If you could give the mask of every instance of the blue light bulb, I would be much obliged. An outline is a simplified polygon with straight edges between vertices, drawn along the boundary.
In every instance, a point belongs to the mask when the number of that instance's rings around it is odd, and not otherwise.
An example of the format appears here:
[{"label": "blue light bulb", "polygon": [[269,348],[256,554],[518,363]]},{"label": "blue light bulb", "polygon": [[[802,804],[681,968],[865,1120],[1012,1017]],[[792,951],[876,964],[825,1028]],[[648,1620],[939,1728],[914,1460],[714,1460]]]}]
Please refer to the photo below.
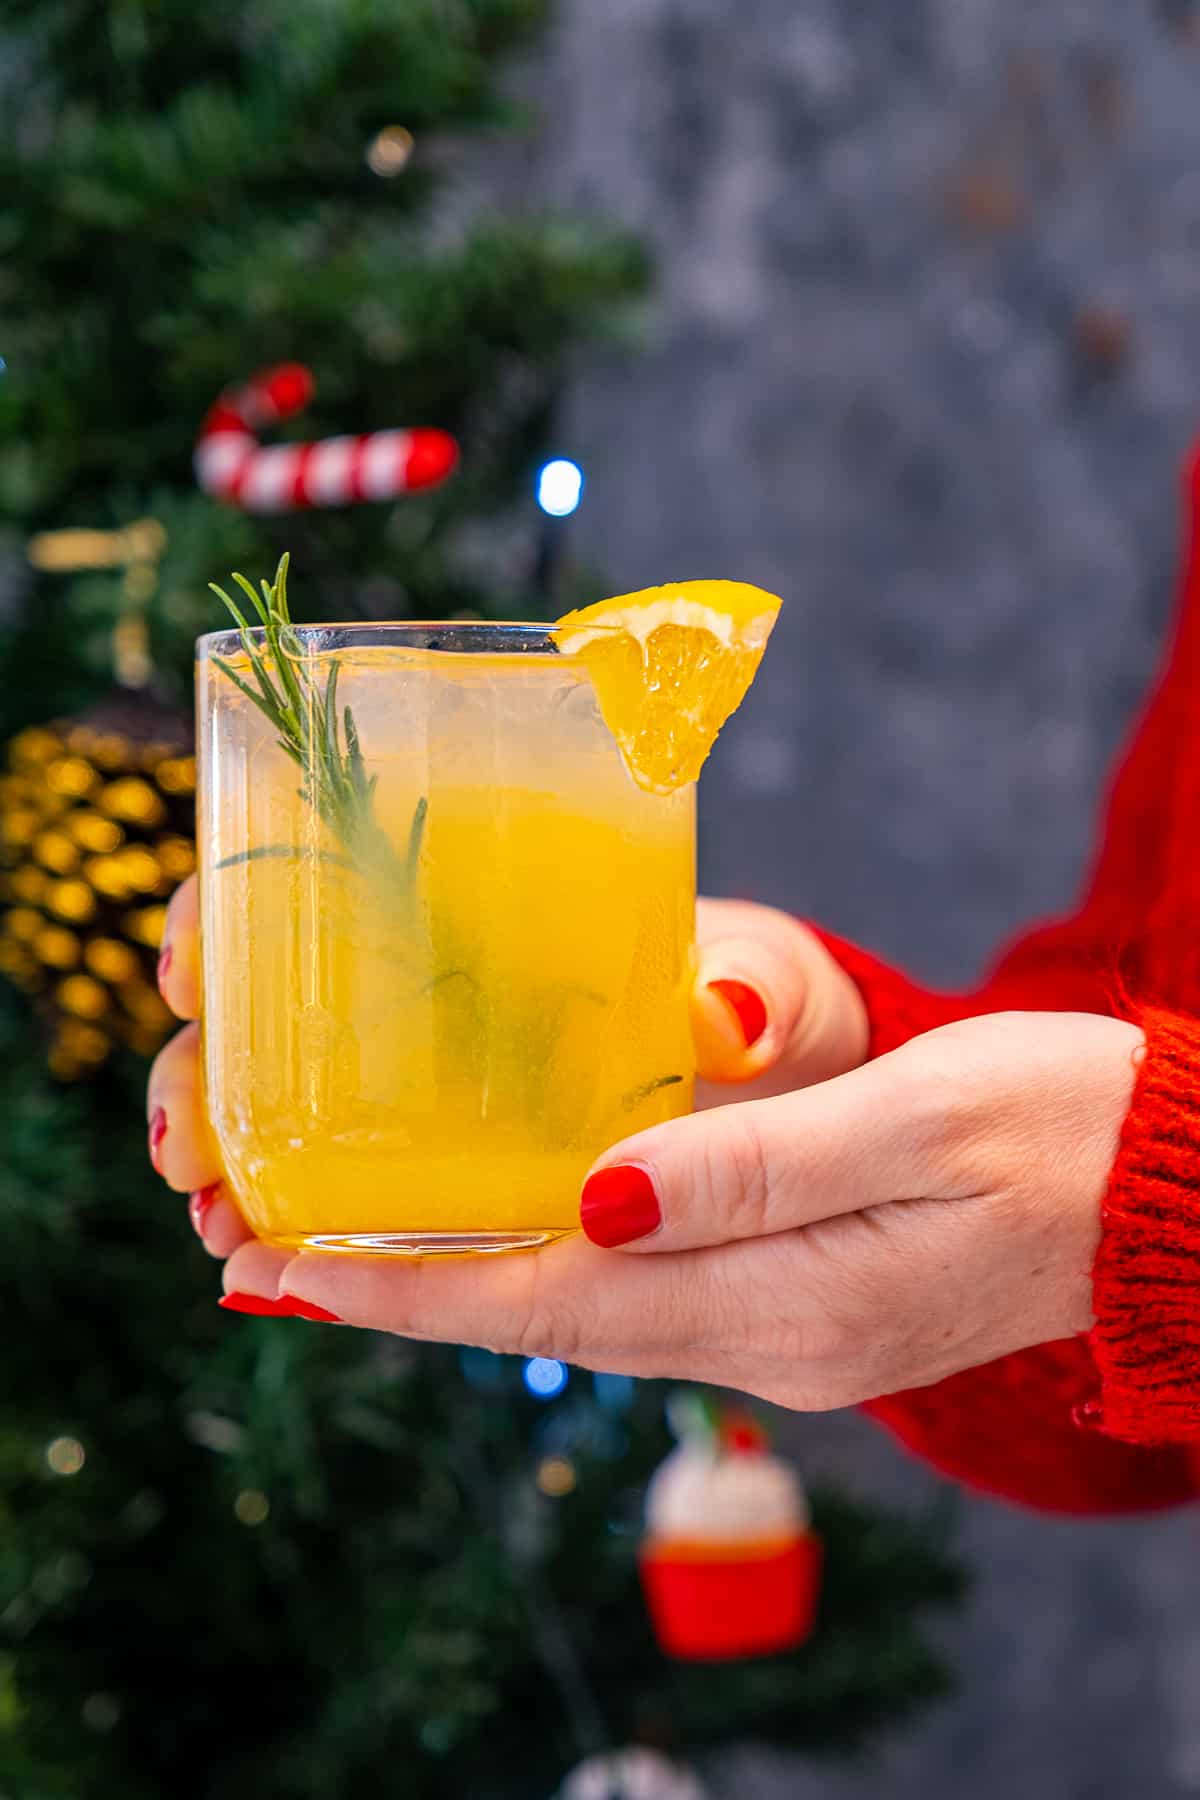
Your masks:
[{"label": "blue light bulb", "polygon": [[548,1400],[562,1392],[568,1381],[568,1369],[562,1362],[552,1359],[536,1357],[526,1361],[523,1377],[529,1392],[539,1399]]}]

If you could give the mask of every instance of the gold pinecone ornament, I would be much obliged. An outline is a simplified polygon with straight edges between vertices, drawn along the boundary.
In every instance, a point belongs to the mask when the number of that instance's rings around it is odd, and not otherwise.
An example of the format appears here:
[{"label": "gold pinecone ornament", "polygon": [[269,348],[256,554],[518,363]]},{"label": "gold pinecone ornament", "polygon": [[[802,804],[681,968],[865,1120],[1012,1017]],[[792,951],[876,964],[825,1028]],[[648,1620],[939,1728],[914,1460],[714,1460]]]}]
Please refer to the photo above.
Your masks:
[{"label": "gold pinecone ornament", "polygon": [[188,729],[181,719],[143,690],[123,689],[83,716],[25,729],[9,742],[0,781],[0,972],[30,996],[49,1027],[48,1067],[62,1079],[75,1080],[99,1069],[117,1045],[151,1056],[170,1033],[171,1018],[155,987],[156,964],[169,894],[194,868],[195,762]]}]

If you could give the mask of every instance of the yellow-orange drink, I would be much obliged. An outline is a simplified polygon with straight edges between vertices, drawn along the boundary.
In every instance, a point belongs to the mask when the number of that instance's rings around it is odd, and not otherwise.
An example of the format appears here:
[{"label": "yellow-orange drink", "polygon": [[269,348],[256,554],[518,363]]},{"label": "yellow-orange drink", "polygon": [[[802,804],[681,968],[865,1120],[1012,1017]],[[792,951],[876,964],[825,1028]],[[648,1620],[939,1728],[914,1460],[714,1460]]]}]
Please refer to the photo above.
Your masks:
[{"label": "yellow-orange drink", "polygon": [[[201,897],[206,1097],[229,1182],[254,1230],[271,1243],[374,1252],[487,1250],[538,1244],[577,1227],[580,1179],[599,1151],[638,1128],[689,1110],[693,1076],[688,1014],[694,907],[694,788],[657,796],[636,786],[600,713],[586,668],[541,627],[459,625],[297,628],[292,644],[307,706],[301,757],[286,752],[272,723],[232,677],[256,684],[236,632],[202,639],[199,664]],[[356,754],[361,778],[350,829],[335,782],[320,767],[333,730],[342,772]],[[333,706],[322,705],[336,668]]]}]

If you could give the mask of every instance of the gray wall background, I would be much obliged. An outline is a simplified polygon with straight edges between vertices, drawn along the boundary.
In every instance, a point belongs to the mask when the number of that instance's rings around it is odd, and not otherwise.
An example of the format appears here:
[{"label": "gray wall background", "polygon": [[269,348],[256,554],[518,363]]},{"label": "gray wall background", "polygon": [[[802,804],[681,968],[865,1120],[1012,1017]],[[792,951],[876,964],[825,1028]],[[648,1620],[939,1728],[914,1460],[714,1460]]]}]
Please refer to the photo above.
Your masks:
[{"label": "gray wall background", "polygon": [[[730,574],[780,591],[788,605],[759,683],[710,763],[703,790],[703,871],[710,891],[752,894],[817,916],[939,982],[970,978],[1004,933],[1067,902],[1080,878],[1102,780],[1155,665],[1171,601],[1178,530],[1178,461],[1200,422],[1200,21],[1182,0],[564,0],[559,31],[525,78],[544,121],[517,174],[534,201],[598,208],[643,232],[660,259],[646,352],[581,368],[562,437],[590,477],[572,544],[602,567],[614,591],[683,576]],[[734,1756],[713,1771],[722,1794],[741,1800],[950,1800],[1119,1800],[1200,1792],[1200,1544],[1195,1516],[1110,1525],[1058,1524],[974,1499],[964,1506],[963,1542],[979,1573],[971,1613],[948,1630],[964,1683],[960,1698],[856,1767]],[[919,1501],[934,1481],[853,1416],[796,1423],[794,1447],[811,1472],[839,1476],[861,1493]]]}]

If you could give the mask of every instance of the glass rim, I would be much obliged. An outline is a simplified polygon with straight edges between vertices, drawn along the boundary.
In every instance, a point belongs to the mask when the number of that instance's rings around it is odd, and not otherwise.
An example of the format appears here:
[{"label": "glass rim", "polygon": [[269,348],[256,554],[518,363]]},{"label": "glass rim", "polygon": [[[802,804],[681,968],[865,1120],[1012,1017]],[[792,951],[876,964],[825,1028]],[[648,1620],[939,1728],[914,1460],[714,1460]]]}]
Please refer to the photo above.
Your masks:
[{"label": "glass rim", "polygon": [[[539,648],[558,655],[557,634],[575,627],[543,622],[459,618],[448,620],[356,621],[296,624],[289,627],[310,655],[320,655],[344,649],[379,647],[410,647],[442,654],[517,651],[536,654]],[[241,630],[234,626],[200,635],[194,645],[198,659],[233,654],[243,649]],[[586,626],[589,635],[622,632],[620,625],[599,622]],[[258,646],[267,640],[263,626],[251,626],[247,636]],[[424,641],[431,637],[452,641],[432,644]]]}]

